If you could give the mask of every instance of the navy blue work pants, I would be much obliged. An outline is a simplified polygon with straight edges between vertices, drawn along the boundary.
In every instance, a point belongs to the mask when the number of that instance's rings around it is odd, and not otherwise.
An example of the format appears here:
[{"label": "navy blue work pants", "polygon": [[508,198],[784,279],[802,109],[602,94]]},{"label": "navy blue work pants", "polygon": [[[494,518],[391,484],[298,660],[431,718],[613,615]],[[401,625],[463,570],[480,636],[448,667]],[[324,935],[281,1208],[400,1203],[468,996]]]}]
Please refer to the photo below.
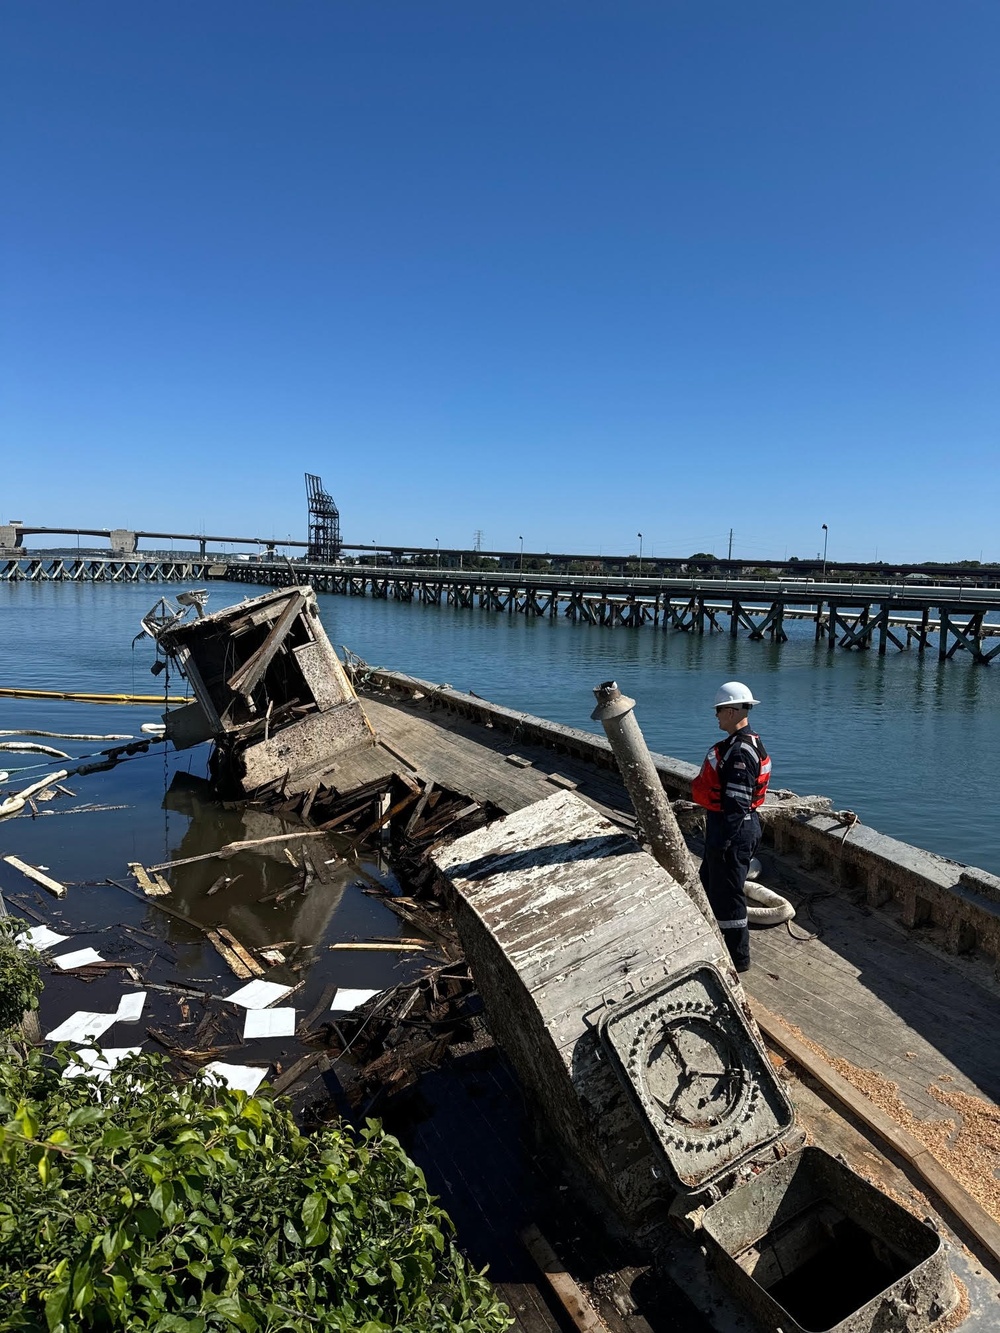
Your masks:
[{"label": "navy blue work pants", "polygon": [[755,817],[743,825],[739,833],[724,846],[707,846],[700,871],[700,878],[736,969],[746,971],[750,964],[750,944],[745,893],[745,883],[752,858],[760,841],[760,822]]}]

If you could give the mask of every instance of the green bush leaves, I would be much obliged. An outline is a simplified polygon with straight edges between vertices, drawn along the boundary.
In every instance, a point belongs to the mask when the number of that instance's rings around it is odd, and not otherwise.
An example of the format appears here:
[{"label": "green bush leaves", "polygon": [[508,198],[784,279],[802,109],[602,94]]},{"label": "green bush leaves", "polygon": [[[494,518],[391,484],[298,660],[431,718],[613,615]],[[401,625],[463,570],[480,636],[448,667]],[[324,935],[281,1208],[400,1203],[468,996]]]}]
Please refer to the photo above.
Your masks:
[{"label": "green bush leaves", "polygon": [[14,1049],[0,1064],[0,1327],[42,1333],[121,1329],[166,1333],[347,1331],[366,1333],[500,1333],[511,1321],[485,1277],[471,1269],[452,1244],[450,1222],[429,1195],[421,1172],[374,1121],[360,1134],[336,1125],[308,1138],[300,1133],[284,1105],[199,1081],[178,1086],[162,1058],[144,1055],[122,1063],[106,1083],[61,1078],[62,1067],[76,1057],[61,1048],[53,1058]]},{"label": "green bush leaves", "polygon": [[38,965],[39,955],[34,948],[20,949],[15,943],[15,935],[24,929],[25,923],[13,917],[0,917],[0,1033],[8,1032],[20,1026],[24,1013],[36,1009],[42,986]]}]

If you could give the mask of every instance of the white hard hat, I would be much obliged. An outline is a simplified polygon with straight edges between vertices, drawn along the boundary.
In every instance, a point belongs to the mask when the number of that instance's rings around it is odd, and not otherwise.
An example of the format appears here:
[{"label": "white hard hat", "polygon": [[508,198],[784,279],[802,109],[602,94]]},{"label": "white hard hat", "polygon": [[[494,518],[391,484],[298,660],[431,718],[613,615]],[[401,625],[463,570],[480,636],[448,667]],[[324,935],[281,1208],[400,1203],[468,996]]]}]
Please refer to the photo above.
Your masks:
[{"label": "white hard hat", "polygon": [[730,706],[750,707],[759,703],[753,696],[750,690],[743,683],[736,681],[730,681],[723,684],[716,693],[715,700],[715,708]]}]

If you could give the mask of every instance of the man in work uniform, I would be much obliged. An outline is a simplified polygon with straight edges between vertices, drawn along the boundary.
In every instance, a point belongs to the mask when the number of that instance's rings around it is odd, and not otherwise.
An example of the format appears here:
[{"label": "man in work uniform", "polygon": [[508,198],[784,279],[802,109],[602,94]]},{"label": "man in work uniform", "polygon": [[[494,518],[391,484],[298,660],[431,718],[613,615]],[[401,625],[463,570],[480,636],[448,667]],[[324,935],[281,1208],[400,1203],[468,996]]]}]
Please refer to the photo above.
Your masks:
[{"label": "man in work uniform", "polygon": [[762,833],[756,810],[764,801],[772,765],[762,741],[749,727],[748,715],[751,707],[758,703],[744,683],[733,681],[723,684],[716,695],[715,708],[719,726],[727,736],[711,748],[692,787],[692,799],[706,809],[706,842],[700,877],[737,972],[746,972],[750,966],[750,946],[745,891],[747,874]]}]

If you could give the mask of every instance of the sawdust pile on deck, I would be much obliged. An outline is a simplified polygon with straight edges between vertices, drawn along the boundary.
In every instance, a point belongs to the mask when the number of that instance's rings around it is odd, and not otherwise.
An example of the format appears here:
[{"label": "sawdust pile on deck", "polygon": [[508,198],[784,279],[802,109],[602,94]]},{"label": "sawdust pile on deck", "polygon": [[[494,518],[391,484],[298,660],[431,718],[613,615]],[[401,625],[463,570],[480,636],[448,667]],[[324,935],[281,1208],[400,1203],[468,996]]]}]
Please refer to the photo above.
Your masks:
[{"label": "sawdust pile on deck", "polygon": [[923,1120],[916,1117],[900,1096],[898,1084],[876,1071],[859,1067],[842,1057],[832,1055],[798,1028],[779,1016],[779,1021],[806,1046],[825,1061],[896,1123],[923,1144],[994,1220],[1000,1222],[1000,1181],[997,1176],[1000,1165],[1000,1107],[969,1094],[932,1085],[927,1089],[935,1099],[956,1113],[958,1119]]},{"label": "sawdust pile on deck", "polygon": [[[935,1099],[959,1115],[960,1121],[959,1129],[946,1162],[965,1187],[996,1220],[1000,1221],[1000,1180],[996,1177],[1000,1166],[1000,1109],[995,1104],[961,1091],[942,1088],[933,1084],[927,1089]],[[937,1152],[933,1144],[928,1144],[937,1157]]]}]

